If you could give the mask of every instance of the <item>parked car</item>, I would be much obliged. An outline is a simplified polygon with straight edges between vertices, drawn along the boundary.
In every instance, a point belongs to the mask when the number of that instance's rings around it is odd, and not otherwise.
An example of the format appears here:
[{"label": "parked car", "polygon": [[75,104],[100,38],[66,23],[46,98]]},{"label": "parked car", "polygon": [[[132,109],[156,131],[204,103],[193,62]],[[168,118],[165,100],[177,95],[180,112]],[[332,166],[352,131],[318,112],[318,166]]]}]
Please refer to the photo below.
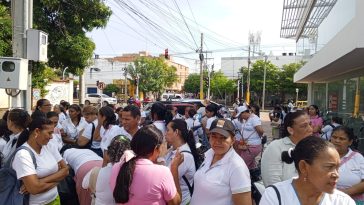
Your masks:
[{"label": "parked car", "polygon": [[96,104],[101,104],[102,106],[106,106],[108,104],[117,104],[117,99],[109,96],[105,94],[89,93],[90,94],[86,94],[85,101],[85,105]]},{"label": "parked car", "polygon": [[183,100],[183,98],[182,94],[172,93],[163,93],[161,96],[161,101],[180,101],[182,98]]}]

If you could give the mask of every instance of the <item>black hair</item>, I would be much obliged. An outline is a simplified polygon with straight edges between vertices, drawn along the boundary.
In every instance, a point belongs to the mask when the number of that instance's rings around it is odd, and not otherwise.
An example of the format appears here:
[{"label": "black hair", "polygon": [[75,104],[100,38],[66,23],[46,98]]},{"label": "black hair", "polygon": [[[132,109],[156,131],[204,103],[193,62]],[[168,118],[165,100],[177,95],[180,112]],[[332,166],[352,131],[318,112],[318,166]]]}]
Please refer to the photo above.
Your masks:
[{"label": "black hair", "polygon": [[56,112],[52,111],[51,111],[47,113],[46,116],[48,119],[54,117],[59,117],[59,116]]},{"label": "black hair", "polygon": [[308,107],[313,107],[316,111],[316,113],[319,117],[320,115],[320,111],[318,106],[313,104]]},{"label": "black hair", "polygon": [[123,107],[119,106],[121,107],[118,107],[115,111],[115,113],[120,113],[118,112],[123,111]]},{"label": "black hair", "polygon": [[219,118],[223,118],[223,116],[220,116],[222,115],[218,112],[219,108],[216,104],[211,104],[207,105],[205,109],[210,112],[211,112],[215,113],[212,115],[215,116]]},{"label": "black hair", "polygon": [[326,150],[326,149],[331,148],[335,149],[334,145],[327,141],[319,137],[314,136],[310,136],[305,138],[300,141],[299,142],[293,150],[289,151],[283,151],[281,155],[281,160],[286,163],[289,164],[294,163],[296,169],[300,174],[299,166],[299,162],[302,160],[306,161],[307,163],[311,165],[315,159],[319,156],[319,154]]},{"label": "black hair", "polygon": [[140,118],[141,114],[140,109],[138,107],[134,105],[130,105],[126,106],[123,110],[123,112],[130,112],[133,118],[135,118],[139,116]]},{"label": "black hair", "polygon": [[53,107],[56,107],[57,106],[62,113],[66,116],[67,116],[67,114],[65,109],[60,103],[58,106],[58,104]]},{"label": "black hair", "polygon": [[18,140],[17,141],[17,148],[24,144],[29,138],[29,137],[34,130],[38,128],[39,129],[43,130],[45,125],[52,125],[52,122],[48,119],[44,117],[39,117],[41,118],[37,118],[31,121],[30,125],[29,123],[29,128],[24,130],[19,136]]},{"label": "black hair", "polygon": [[3,116],[2,117],[3,120],[6,121],[7,121],[8,115],[10,111],[11,110],[6,110]]},{"label": "black hair", "polygon": [[130,146],[136,155],[137,156],[127,162],[123,163],[122,167],[121,167],[116,180],[116,185],[113,194],[116,203],[125,203],[129,201],[130,186],[131,186],[133,179],[133,174],[135,169],[136,163],[137,158],[146,158],[152,154],[156,148],[162,144],[163,140],[163,135],[161,131],[153,125],[146,125],[137,131],[133,137]]},{"label": "black hair", "polygon": [[26,129],[29,124],[31,120],[31,119],[27,111],[24,111],[26,110],[16,108],[16,109],[11,110],[8,115],[8,120],[12,121],[13,124],[18,127],[24,129]]},{"label": "black hair", "polygon": [[101,116],[105,116],[106,117],[106,121],[105,119],[103,126],[105,129],[108,129],[109,125],[115,125],[116,121],[116,117],[114,112],[112,108],[108,106],[105,106],[99,109],[99,113]]},{"label": "black hair", "polygon": [[175,119],[170,122],[170,123],[173,130],[178,130],[181,132],[180,135],[185,143],[187,143],[190,149],[193,156],[196,170],[197,170],[200,163],[200,160],[198,152],[196,146],[195,138],[194,137],[193,132],[192,130],[188,130],[186,121],[185,120],[179,119]]},{"label": "black hair", "polygon": [[78,125],[80,123],[82,116],[82,110],[80,106],[76,104],[72,104],[68,109],[72,109],[76,111],[77,113],[78,111],[78,117],[77,115],[78,121]]},{"label": "black hair", "polygon": [[11,135],[11,131],[8,129],[7,125],[7,121],[6,121],[2,119],[0,119],[0,138],[2,138],[6,141],[8,142],[10,140],[9,136]]},{"label": "black hair", "polygon": [[112,164],[119,162],[119,161],[125,150],[130,150],[130,139],[127,137],[123,135],[117,135],[119,136],[115,136],[111,141],[109,147],[108,145],[107,153]]},{"label": "black hair", "polygon": [[167,124],[173,119],[173,115],[170,110],[167,110],[166,106],[160,102],[157,102],[153,104],[151,108],[151,114],[153,121],[154,116],[156,116],[157,119],[155,120],[164,120],[165,124]]},{"label": "black hair", "polygon": [[343,122],[342,118],[337,116],[333,116],[332,119],[332,121],[341,125],[343,124]]},{"label": "black hair", "polygon": [[61,100],[60,105],[62,105],[65,110],[68,110],[70,106],[70,103],[66,101],[62,101]]},{"label": "black hair", "polygon": [[38,108],[44,105],[46,101],[50,101],[47,99],[39,99],[36,103],[35,111],[36,110],[41,110]]},{"label": "black hair", "polygon": [[45,118],[46,117],[46,113],[44,113],[39,110],[35,110],[31,115],[31,119],[33,120],[37,118],[43,118],[41,117]]},{"label": "black hair", "polygon": [[255,108],[255,113],[253,114],[256,114],[259,118],[260,116],[260,107],[258,105],[254,104],[249,107],[251,108]]},{"label": "black hair", "polygon": [[290,112],[285,116],[284,121],[284,128],[283,137],[288,137],[290,135],[287,129],[289,128],[287,127],[292,127],[294,124],[294,120],[299,117],[303,115],[306,115],[307,113],[301,110],[297,110],[296,112]]},{"label": "black hair", "polygon": [[189,117],[191,118],[195,117],[193,116],[197,114],[197,113],[195,109],[191,108],[188,112]]}]

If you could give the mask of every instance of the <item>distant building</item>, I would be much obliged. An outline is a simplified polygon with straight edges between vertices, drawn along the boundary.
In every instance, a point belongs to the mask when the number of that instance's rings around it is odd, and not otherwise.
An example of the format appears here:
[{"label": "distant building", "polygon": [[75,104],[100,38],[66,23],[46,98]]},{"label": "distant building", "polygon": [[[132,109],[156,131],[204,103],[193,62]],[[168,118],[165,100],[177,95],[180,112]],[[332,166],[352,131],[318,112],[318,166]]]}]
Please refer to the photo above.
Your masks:
[{"label": "distant building", "polygon": [[[226,76],[230,79],[236,79],[240,76],[239,72],[242,67],[248,67],[248,57],[222,57],[221,60],[221,70],[224,74]],[[268,61],[277,66],[280,68],[284,66],[283,65],[297,62],[298,58],[296,57],[296,53],[282,53],[282,56],[268,56]],[[252,65],[255,61],[260,60],[264,60],[264,56],[260,56],[260,57],[255,56],[250,58]]]}]

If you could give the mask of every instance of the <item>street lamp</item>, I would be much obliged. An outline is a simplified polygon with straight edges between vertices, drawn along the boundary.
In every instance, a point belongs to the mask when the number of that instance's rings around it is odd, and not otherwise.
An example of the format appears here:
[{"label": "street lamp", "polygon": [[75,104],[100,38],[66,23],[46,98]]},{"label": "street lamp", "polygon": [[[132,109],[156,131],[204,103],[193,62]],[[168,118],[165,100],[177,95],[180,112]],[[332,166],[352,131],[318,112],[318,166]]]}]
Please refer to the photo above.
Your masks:
[{"label": "street lamp", "polygon": [[102,71],[98,68],[95,68],[91,67],[90,70],[90,79],[92,79],[92,71],[95,70],[93,71],[98,72]]},{"label": "street lamp", "polygon": [[298,96],[299,90],[300,89],[296,88],[296,103],[295,103],[297,107]]},{"label": "street lamp", "polygon": [[264,57],[265,58],[264,65],[264,72],[263,83],[263,87],[262,102],[262,110],[265,110],[265,89],[266,85],[265,87],[266,81],[266,65],[268,57],[266,54]]},{"label": "street lamp", "polygon": [[64,80],[65,72],[68,68],[68,66],[64,68],[62,76],[62,80]]}]

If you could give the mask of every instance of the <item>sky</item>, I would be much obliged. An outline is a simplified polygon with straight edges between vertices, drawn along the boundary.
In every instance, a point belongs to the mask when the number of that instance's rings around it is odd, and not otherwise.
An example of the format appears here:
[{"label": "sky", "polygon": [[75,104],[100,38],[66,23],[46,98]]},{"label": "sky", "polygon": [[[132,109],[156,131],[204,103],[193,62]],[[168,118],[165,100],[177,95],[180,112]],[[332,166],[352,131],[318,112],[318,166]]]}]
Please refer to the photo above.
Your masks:
[{"label": "sky", "polygon": [[208,51],[207,57],[212,58],[205,62],[209,65],[214,64],[216,69],[220,68],[220,57],[230,57],[247,56],[248,40],[249,33],[261,33],[261,41],[260,50],[268,54],[278,55],[284,52],[295,52],[295,40],[280,38],[280,29],[282,14],[283,0],[106,0],[105,3],[114,11],[105,29],[95,30],[87,34],[96,44],[95,53],[102,57],[119,56],[125,53],[137,53],[141,51],[147,51],[152,55],[157,56],[163,53],[167,48],[174,61],[189,66],[192,73],[198,71],[198,55],[196,51],[200,46],[200,35],[204,32],[204,39],[203,50]]}]

